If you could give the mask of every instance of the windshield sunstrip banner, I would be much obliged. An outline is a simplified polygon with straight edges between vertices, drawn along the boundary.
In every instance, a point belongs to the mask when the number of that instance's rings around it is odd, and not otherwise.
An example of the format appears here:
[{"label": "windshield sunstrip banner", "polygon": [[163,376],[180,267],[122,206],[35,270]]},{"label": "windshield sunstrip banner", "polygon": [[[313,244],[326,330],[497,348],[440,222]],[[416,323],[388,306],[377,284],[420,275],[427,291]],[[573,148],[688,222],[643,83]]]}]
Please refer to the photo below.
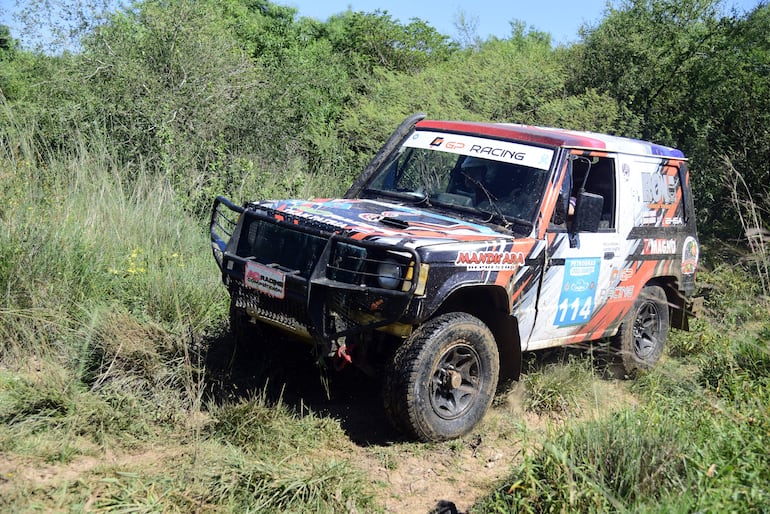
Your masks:
[{"label": "windshield sunstrip banner", "polygon": [[407,147],[442,151],[521,165],[544,170],[549,169],[555,150],[510,142],[470,136],[429,131],[416,131],[403,145]]}]

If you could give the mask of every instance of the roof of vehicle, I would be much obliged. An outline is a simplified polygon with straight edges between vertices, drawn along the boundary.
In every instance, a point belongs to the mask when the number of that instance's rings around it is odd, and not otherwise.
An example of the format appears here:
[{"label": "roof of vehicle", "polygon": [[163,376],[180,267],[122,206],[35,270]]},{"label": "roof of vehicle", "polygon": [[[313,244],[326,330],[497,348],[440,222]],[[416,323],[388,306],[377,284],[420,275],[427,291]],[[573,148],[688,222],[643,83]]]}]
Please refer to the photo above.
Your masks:
[{"label": "roof of vehicle", "polygon": [[659,156],[673,158],[684,159],[684,153],[677,149],[645,141],[622,137],[584,131],[577,131],[545,127],[504,123],[462,122],[452,121],[422,120],[415,126],[420,129],[429,129],[530,142],[541,145],[625,153],[629,154]]}]

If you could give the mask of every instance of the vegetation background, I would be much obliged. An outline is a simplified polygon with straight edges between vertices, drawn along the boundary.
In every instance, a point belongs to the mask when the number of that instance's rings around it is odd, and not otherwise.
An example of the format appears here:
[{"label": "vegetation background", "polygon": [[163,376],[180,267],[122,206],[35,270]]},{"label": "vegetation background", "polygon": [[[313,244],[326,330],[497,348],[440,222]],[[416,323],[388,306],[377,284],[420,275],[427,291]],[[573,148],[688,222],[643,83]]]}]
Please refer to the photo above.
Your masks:
[{"label": "vegetation background", "polygon": [[[47,45],[34,48],[0,30],[0,511],[375,511],[389,509],[388,486],[361,471],[359,459],[363,447],[387,470],[397,470],[403,452],[453,454],[491,440],[522,448],[501,483],[492,483],[471,508],[474,512],[609,511],[770,511],[770,255],[770,7],[763,1],[745,15],[726,14],[717,0],[624,0],[609,7],[600,22],[582,27],[577,43],[554,47],[549,36],[513,20],[509,37],[483,40],[468,32],[457,42],[417,18],[401,24],[384,12],[344,12],[324,22],[298,17],[295,10],[264,0],[144,0],[116,9],[77,0],[60,2],[68,25],[46,24],[47,1],[33,0],[22,12],[30,38],[45,29]],[[550,364],[534,363],[516,391],[528,413],[554,420],[547,430],[534,430],[505,415],[462,441],[430,446],[401,442],[392,434],[351,437],[342,417],[318,413],[280,387],[282,359],[264,365],[279,382],[240,382],[228,350],[227,297],[209,253],[207,215],[215,194],[237,199],[325,196],[341,194],[402,119],[416,111],[434,118],[504,121],[607,132],[679,147],[690,159],[703,252],[699,283],[707,308],[688,333],[674,333],[663,366],[633,382],[619,382],[627,400],[609,406],[597,397],[595,384],[608,381],[589,353]]]}]

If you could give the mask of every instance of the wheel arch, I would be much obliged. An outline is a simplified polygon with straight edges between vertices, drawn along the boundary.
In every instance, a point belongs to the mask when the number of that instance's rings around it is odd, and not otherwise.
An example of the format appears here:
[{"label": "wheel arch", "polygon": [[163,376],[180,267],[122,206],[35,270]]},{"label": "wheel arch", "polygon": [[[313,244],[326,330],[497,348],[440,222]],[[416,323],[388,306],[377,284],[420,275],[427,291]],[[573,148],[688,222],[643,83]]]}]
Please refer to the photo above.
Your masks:
[{"label": "wheel arch", "polygon": [[680,287],[679,280],[674,276],[653,277],[645,286],[658,286],[662,288],[666,296],[669,309],[669,318],[671,328],[688,331],[689,329],[689,315],[686,309],[686,298],[682,292]]},{"label": "wheel arch", "polygon": [[434,317],[451,312],[465,312],[481,320],[491,331],[497,344],[500,361],[500,378],[506,380],[518,380],[520,375],[522,358],[521,343],[517,319],[510,314],[508,295],[503,287],[487,285],[461,287],[453,291],[430,316]]}]

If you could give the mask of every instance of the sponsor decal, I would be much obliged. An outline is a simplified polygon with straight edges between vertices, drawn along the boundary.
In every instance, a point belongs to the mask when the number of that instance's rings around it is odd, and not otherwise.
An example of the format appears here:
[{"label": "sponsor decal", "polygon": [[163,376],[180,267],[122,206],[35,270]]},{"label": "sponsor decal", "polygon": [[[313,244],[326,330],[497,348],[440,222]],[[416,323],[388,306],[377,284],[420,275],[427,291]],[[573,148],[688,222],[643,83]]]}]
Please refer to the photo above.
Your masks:
[{"label": "sponsor decal", "polygon": [[455,261],[455,265],[460,266],[465,266],[468,271],[488,271],[513,270],[524,264],[525,260],[524,254],[519,252],[488,252],[464,251],[458,253]]},{"label": "sponsor decal", "polygon": [[682,261],[681,268],[683,274],[687,275],[691,275],[695,273],[699,256],[699,247],[695,237],[690,236],[685,239],[683,247]]},{"label": "sponsor decal", "polygon": [[677,250],[676,239],[646,239],[644,245],[643,255],[666,254],[676,254]]},{"label": "sponsor decal", "polygon": [[597,271],[598,267],[596,263],[599,259],[591,258],[587,258],[583,259],[571,259],[567,261],[568,268],[568,277],[582,277],[594,275]]},{"label": "sponsor decal", "polygon": [[278,270],[253,261],[247,261],[245,268],[244,282],[246,286],[255,289],[268,296],[280,299],[283,299],[285,295],[285,274]]},{"label": "sponsor decal", "polygon": [[307,212],[306,211],[290,207],[285,209],[283,213],[295,216],[311,221],[313,221],[339,228],[344,228],[348,226],[348,222],[341,217],[337,217],[330,213],[319,214]]},{"label": "sponsor decal", "polygon": [[430,146],[435,147],[441,147],[442,145],[446,148],[450,150],[461,149],[466,147],[465,143],[456,141],[445,141],[443,137],[436,137],[432,142],[431,140]]},{"label": "sponsor decal", "polygon": [[444,151],[457,154],[472,155],[487,159],[524,165],[547,171],[554,155],[554,150],[525,144],[488,139],[481,137],[458,134],[451,134],[429,131],[416,131],[410,139],[403,144],[407,147],[420,148]]},{"label": "sponsor decal", "polygon": [[411,214],[399,211],[385,211],[381,213],[362,213],[357,216],[364,221],[371,222],[378,222],[384,218],[397,218],[395,217]]},{"label": "sponsor decal", "polygon": [[634,274],[634,270],[630,268],[625,268],[621,270],[613,270],[611,274],[611,280],[615,280],[619,278],[620,281],[623,282],[630,280]]},{"label": "sponsor decal", "polygon": [[572,282],[570,286],[571,291],[575,293],[582,293],[588,290],[592,287],[592,284],[587,281],[579,279]]},{"label": "sponsor decal", "polygon": [[642,220],[642,225],[657,225],[658,220],[657,211],[648,209],[643,213]]},{"label": "sponsor decal", "polygon": [[609,301],[616,300],[633,299],[634,295],[634,286],[618,286],[610,289],[607,295]]},{"label": "sponsor decal", "polygon": [[566,260],[564,281],[554,322],[555,326],[564,326],[584,324],[589,321],[593,313],[596,288],[600,267],[600,258],[576,258]]},{"label": "sponsor decal", "polygon": [[675,175],[664,175],[660,173],[642,173],[642,186],[643,200],[648,206],[659,205],[670,205],[675,203],[677,191],[679,184],[679,178]]},{"label": "sponsor decal", "polygon": [[520,161],[524,160],[526,156],[526,152],[513,152],[504,148],[495,147],[489,146],[473,145],[469,150],[470,153],[474,155],[485,156],[492,156],[500,158],[500,160],[513,160]]},{"label": "sponsor decal", "polygon": [[370,222],[377,222],[381,220],[384,216],[382,214],[372,213],[361,213],[360,215],[359,213],[359,218],[365,221]]}]

